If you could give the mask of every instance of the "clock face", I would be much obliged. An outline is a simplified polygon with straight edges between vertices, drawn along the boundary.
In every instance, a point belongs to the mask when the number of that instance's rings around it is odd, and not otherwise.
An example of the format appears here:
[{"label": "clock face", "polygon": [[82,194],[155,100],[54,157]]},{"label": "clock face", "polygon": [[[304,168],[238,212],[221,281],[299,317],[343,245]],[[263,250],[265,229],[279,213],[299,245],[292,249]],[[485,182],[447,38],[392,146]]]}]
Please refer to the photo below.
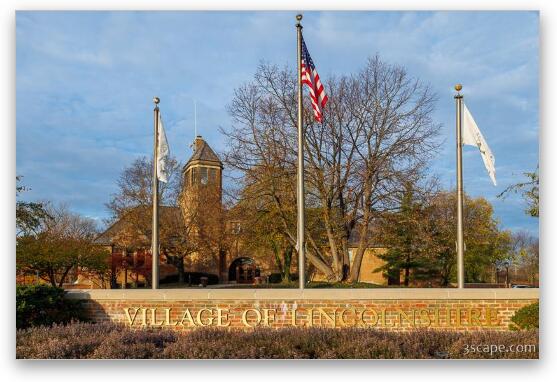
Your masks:
[{"label": "clock face", "polygon": [[203,177],[201,179],[201,184],[206,185],[207,183],[207,178]]}]

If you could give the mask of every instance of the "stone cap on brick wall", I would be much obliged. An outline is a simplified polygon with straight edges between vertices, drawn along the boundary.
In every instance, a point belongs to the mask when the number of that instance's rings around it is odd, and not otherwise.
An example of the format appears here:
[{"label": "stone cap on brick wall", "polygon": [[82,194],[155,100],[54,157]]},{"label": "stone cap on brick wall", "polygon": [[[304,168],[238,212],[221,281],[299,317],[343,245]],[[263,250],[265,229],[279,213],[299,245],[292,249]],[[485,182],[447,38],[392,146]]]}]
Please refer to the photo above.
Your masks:
[{"label": "stone cap on brick wall", "polygon": [[158,290],[144,289],[107,289],[73,290],[66,291],[67,297],[72,299],[115,300],[215,300],[470,300],[513,299],[520,300],[539,299],[539,288],[533,288],[495,288],[491,289],[485,288],[469,289],[435,288],[389,288],[367,289],[292,289],[207,289],[162,289]]}]

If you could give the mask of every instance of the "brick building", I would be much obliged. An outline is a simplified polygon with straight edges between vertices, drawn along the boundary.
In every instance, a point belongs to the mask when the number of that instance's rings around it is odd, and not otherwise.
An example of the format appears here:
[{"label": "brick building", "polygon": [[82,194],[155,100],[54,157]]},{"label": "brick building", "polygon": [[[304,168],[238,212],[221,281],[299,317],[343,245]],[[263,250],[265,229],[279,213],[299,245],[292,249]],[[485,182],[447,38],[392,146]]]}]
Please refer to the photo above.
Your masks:
[{"label": "brick building", "polygon": [[[241,230],[242,222],[238,217],[232,218],[222,204],[222,178],[223,164],[218,156],[201,136],[197,136],[193,145],[193,154],[182,169],[182,189],[179,199],[179,207],[160,207],[161,230],[165,220],[177,218],[183,219],[190,232],[200,242],[212,242],[203,246],[203,250],[196,250],[183,257],[183,264],[186,272],[208,273],[218,276],[219,283],[253,283],[270,275],[279,272],[272,253],[250,253],[235,234]],[[113,285],[149,283],[151,270],[150,243],[150,232],[148,227],[138,231],[140,237],[125,248],[117,243],[123,243],[122,236],[129,235],[130,225],[124,218],[113,224],[96,239],[97,244],[104,246],[110,251],[113,277]],[[373,272],[384,263],[375,255],[385,249],[372,247],[367,249],[363,258],[359,281],[386,285],[387,281],[380,272]],[[161,285],[168,278],[175,277],[177,270],[166,254],[172,249],[161,247],[160,270]],[[357,246],[356,240],[350,240],[349,245],[349,254],[355,253]],[[293,256],[292,274],[296,273],[296,256]],[[227,240],[226,245],[219,245],[219,237]],[[317,281],[323,280],[318,273],[312,278]],[[150,206],[140,207],[148,209],[144,213],[149,214]],[[88,284],[83,278],[78,282]],[[202,240],[208,237],[212,240]]]}]

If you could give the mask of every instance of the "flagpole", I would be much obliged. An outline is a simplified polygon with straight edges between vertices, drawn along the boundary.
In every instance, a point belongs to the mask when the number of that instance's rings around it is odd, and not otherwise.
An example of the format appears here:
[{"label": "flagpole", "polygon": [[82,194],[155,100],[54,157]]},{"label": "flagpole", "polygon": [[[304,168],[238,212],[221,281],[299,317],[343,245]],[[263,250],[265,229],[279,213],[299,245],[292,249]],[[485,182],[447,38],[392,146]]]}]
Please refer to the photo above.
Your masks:
[{"label": "flagpole", "polygon": [[159,246],[158,239],[159,229],[158,225],[159,221],[158,210],[158,185],[157,162],[158,131],[159,111],[158,105],[160,101],[159,97],[154,97],[153,102],[155,103],[154,114],[154,152],[153,159],[152,202],[153,206],[152,221],[152,246],[151,250],[152,256],[152,289],[158,289],[159,285]]},{"label": "flagpole", "polygon": [[461,83],[454,86],[457,93],[454,97],[456,101],[456,131],[457,153],[457,285],[460,289],[464,288],[464,249],[463,226],[463,186],[462,163],[462,104],[463,96],[459,93],[462,88]]},{"label": "flagpole", "polygon": [[303,290],[305,286],[305,244],[304,240],[305,222],[304,209],[305,205],[304,198],[304,133],[302,123],[303,115],[301,66],[302,46],[302,27],[301,22],[303,15],[296,15],[297,41],[297,63],[298,85],[298,144],[298,157],[297,186],[297,238],[299,285],[299,289]]}]

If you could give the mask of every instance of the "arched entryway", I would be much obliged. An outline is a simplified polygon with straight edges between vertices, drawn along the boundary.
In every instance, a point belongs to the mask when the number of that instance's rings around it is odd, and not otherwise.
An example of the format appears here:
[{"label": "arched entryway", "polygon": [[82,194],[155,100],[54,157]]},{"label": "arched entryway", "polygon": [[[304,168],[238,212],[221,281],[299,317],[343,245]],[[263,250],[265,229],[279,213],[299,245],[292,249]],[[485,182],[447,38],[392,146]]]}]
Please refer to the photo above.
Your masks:
[{"label": "arched entryway", "polygon": [[246,257],[241,257],[234,260],[231,264],[229,268],[229,281],[235,281],[238,283],[246,284],[250,284],[254,282],[254,278],[260,276],[260,271],[257,267],[255,262],[252,258]]}]

